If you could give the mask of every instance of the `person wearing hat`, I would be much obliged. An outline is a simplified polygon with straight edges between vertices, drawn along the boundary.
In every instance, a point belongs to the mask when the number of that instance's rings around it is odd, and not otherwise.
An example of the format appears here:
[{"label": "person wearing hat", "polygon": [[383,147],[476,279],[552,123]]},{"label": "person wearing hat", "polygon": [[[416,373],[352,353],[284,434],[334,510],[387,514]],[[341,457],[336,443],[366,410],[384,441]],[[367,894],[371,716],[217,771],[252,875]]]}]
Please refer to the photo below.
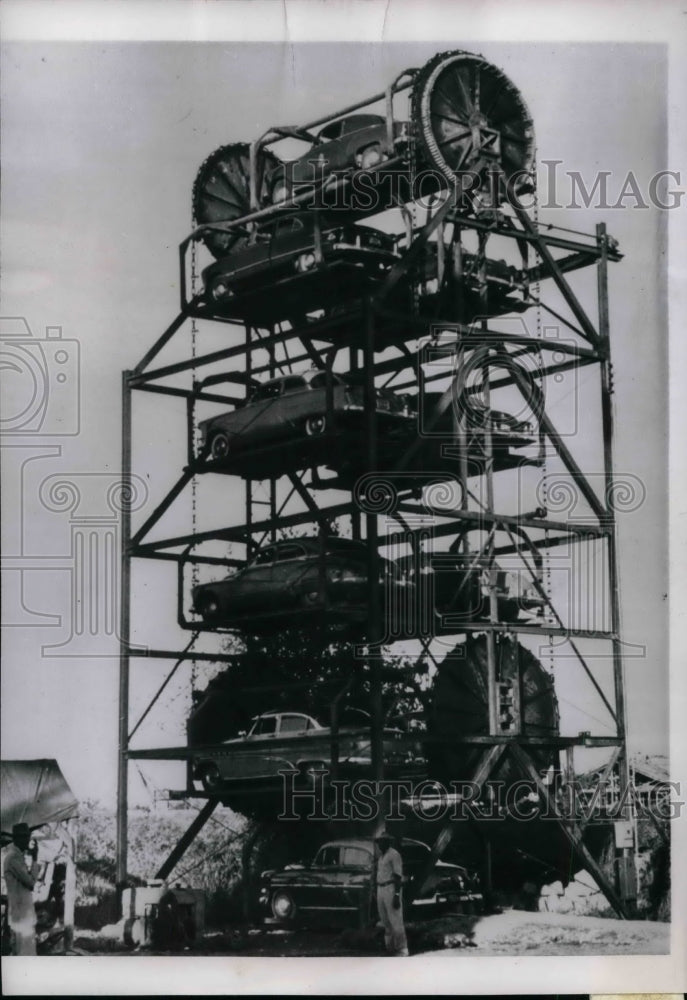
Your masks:
[{"label": "person wearing hat", "polygon": [[30,838],[30,829],[27,823],[16,823],[12,830],[12,843],[6,850],[3,862],[3,873],[6,885],[8,913],[8,922],[13,938],[12,954],[25,956],[36,955],[36,916],[33,898],[33,889],[38,873],[35,854],[30,868],[26,866],[25,855],[29,848]]},{"label": "person wearing hat", "polygon": [[402,883],[403,875],[402,860],[399,853],[392,845],[393,838],[386,830],[382,830],[375,838],[380,854],[377,862],[376,875],[377,907],[379,916],[384,928],[386,950],[389,954],[404,956],[409,955],[403,919],[402,898]]}]

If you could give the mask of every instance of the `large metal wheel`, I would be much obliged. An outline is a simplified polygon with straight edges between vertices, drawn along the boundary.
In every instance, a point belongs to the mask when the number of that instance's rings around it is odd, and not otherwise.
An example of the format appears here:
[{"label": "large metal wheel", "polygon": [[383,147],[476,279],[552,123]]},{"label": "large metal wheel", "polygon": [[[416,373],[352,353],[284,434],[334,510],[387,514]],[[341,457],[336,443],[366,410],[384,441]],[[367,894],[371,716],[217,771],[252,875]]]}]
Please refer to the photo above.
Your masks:
[{"label": "large metal wheel", "polygon": [[[512,182],[515,194],[529,186],[534,163],[534,128],[528,108],[519,92],[502,71],[477,54],[461,51],[437,54],[419,73],[413,89],[413,115],[425,160],[440,171],[452,185],[459,175],[478,175],[488,191],[488,172],[501,179],[492,202],[504,201],[507,182]],[[475,195],[480,189],[475,185]]]},{"label": "large metal wheel", "polygon": [[[223,146],[214,151],[204,162],[200,168],[193,187],[193,216],[198,226],[208,223],[227,222],[238,219],[250,213],[250,146],[245,143],[235,143]],[[233,232],[210,231],[202,238],[212,254],[218,258],[226,255],[246,238],[245,233]],[[257,191],[260,204],[264,204],[267,193],[267,178],[279,163],[278,159],[267,151],[259,151],[257,158]]]}]

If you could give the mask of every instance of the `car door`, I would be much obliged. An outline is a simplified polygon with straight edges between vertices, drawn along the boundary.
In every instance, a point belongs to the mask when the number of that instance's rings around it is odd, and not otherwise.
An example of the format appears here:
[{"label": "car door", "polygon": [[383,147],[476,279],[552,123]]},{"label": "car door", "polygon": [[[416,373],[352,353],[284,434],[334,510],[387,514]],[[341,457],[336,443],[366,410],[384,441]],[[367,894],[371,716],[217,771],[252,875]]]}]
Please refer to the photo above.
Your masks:
[{"label": "car door", "polygon": [[300,431],[306,419],[312,413],[310,405],[312,394],[306,381],[302,375],[291,375],[284,378],[282,382],[282,391],[277,406],[275,407],[273,420],[275,428],[275,434],[292,436],[295,431]]},{"label": "car door", "polygon": [[299,603],[305,590],[310,561],[307,556],[305,547],[296,542],[279,545],[274,571],[273,592],[275,603],[287,607]]},{"label": "car door", "polygon": [[313,248],[314,238],[311,229],[307,227],[303,218],[297,217],[291,217],[279,221],[275,224],[272,238],[270,242],[270,272],[281,274],[285,271],[287,274],[294,273],[292,265],[298,255]]},{"label": "car door", "polygon": [[272,380],[259,386],[255,389],[246,405],[224,414],[220,415],[208,424],[207,435],[209,439],[220,430],[229,436],[231,449],[246,449],[263,441],[270,433],[270,429],[273,424],[272,411],[278,404],[281,393],[281,381]]},{"label": "car door", "polygon": [[360,913],[361,907],[366,906],[368,913],[374,864],[372,851],[360,845],[346,845],[341,848],[338,869],[332,876],[330,897],[332,906],[338,908],[341,912],[356,915]]},{"label": "car door", "polygon": [[240,758],[237,762],[237,769],[243,778],[259,779],[274,776],[279,771],[279,764],[274,761],[279,733],[279,715],[260,716],[242,745]]},{"label": "car door", "polygon": [[259,611],[270,606],[273,587],[275,551],[275,547],[267,547],[259,552],[253,562],[249,564],[235,580],[231,595],[231,602],[235,610],[241,614]]}]

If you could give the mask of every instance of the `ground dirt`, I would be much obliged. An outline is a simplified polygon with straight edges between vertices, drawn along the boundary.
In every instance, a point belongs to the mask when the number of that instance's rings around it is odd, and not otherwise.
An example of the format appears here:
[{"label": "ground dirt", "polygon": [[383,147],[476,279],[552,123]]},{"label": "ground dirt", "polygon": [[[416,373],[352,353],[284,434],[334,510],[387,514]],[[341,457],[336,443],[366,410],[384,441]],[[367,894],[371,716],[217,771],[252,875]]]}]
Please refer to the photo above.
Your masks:
[{"label": "ground dirt", "polygon": [[[670,924],[649,921],[629,921],[588,916],[508,910],[485,916],[450,916],[406,926],[411,956],[436,952],[458,956],[495,955],[521,956],[560,955],[667,954],[670,948]],[[381,929],[331,931],[254,929],[233,928],[218,932],[210,932],[183,953],[187,955],[310,956],[378,956],[384,953]],[[129,951],[118,941],[105,940],[95,932],[77,932],[74,951],[84,954],[165,954],[144,948]]]}]

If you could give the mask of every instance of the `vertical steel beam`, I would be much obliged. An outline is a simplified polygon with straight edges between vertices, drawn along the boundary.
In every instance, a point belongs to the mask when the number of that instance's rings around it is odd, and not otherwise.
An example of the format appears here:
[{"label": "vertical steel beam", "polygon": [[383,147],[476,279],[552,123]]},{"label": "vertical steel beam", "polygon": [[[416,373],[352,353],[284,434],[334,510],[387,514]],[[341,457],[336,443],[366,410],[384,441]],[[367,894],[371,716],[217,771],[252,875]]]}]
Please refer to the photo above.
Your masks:
[{"label": "vertical steel beam", "polygon": [[128,847],[128,757],[130,661],[129,657],[130,635],[130,590],[131,568],[130,543],[131,521],[129,504],[125,500],[131,487],[132,445],[132,392],[129,382],[130,372],[125,370],[122,374],[122,448],[121,487],[124,500],[121,506],[120,539],[121,570],[120,577],[120,615],[119,628],[120,644],[119,667],[117,814],[116,821],[117,834],[116,845],[116,883],[119,891],[124,887],[127,879]]},{"label": "vertical steel beam", "polygon": [[[601,363],[601,396],[606,522],[608,530],[606,547],[608,560],[611,620],[614,687],[617,734],[623,741],[618,761],[619,791],[622,820],[632,821],[632,798],[629,794],[630,779],[627,746],[624,669],[621,639],[621,620],[617,550],[617,529],[614,504],[612,373],[608,300],[608,241],[605,223],[599,223],[596,228],[600,252],[597,268],[597,282],[599,317],[599,333],[604,357]],[[619,890],[623,901],[631,912],[635,909],[637,894],[637,879],[634,852],[635,848],[617,848],[617,862],[624,870],[619,880]]]},{"label": "vertical steel beam", "polygon": [[[368,511],[365,516],[366,527],[369,615],[367,632],[368,666],[370,680],[371,746],[372,781],[381,782],[384,776],[383,745],[383,713],[380,644],[384,634],[383,627],[380,585],[380,563],[378,549],[378,533],[377,514]],[[369,301],[365,312],[364,369],[364,400],[367,446],[366,464],[368,473],[376,473],[378,465],[378,434],[374,369],[375,337],[375,316]]]}]

